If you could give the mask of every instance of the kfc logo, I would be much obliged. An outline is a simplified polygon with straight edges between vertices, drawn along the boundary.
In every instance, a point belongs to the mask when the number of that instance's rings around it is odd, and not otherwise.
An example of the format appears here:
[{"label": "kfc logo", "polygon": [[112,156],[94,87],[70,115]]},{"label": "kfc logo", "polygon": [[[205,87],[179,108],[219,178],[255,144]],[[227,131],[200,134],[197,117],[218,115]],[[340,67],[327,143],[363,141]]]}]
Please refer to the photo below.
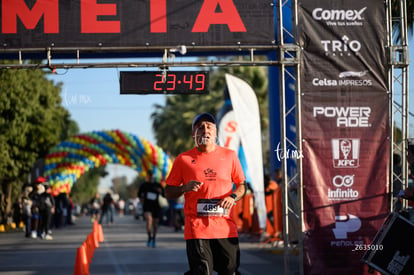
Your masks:
[{"label": "kfc logo", "polygon": [[332,139],[333,164],[334,168],[355,168],[359,167],[360,139],[342,138],[338,139]]}]

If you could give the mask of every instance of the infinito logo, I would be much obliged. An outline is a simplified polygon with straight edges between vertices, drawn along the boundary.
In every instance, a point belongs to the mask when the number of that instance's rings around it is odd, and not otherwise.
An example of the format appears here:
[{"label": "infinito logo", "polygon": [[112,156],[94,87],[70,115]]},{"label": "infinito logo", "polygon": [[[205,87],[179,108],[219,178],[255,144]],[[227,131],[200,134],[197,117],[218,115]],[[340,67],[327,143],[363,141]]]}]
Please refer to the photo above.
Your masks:
[{"label": "infinito logo", "polygon": [[354,183],[354,175],[347,175],[343,176],[339,175],[337,175],[333,178],[332,182],[335,187],[349,187],[353,185]]},{"label": "infinito logo", "polygon": [[329,200],[353,200],[358,199],[359,193],[357,190],[352,190],[354,189],[350,188],[354,183],[354,175],[347,175],[343,176],[341,175],[337,175],[332,179],[332,183],[335,188],[334,189],[328,188],[328,196]]}]

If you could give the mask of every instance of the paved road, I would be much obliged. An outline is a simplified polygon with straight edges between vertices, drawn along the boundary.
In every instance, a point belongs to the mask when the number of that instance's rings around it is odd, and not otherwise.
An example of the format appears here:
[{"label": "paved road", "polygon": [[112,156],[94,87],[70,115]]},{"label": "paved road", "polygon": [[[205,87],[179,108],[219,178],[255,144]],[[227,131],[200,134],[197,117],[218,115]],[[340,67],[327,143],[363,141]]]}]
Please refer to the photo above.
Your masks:
[{"label": "paved road", "polygon": [[[113,274],[120,275],[135,274],[168,275],[183,274],[187,269],[187,262],[185,250],[185,243],[182,232],[175,233],[172,228],[161,226],[158,235],[157,248],[146,248],[146,237],[144,221],[134,219],[130,216],[124,216],[115,218],[115,225],[103,225],[104,240],[95,251],[89,268],[90,274]],[[56,275],[73,274],[77,249],[85,241],[88,234],[92,232],[93,224],[85,217],[77,220],[75,225],[66,227],[53,232],[54,239],[50,241],[24,238],[24,232],[11,231],[0,233],[0,274],[11,275]],[[288,273],[284,269],[284,256],[279,253],[275,253],[273,249],[259,247],[258,241],[249,240],[245,236],[241,236],[241,274],[246,275],[259,275],[299,274],[298,256],[290,256],[287,261]]]}]

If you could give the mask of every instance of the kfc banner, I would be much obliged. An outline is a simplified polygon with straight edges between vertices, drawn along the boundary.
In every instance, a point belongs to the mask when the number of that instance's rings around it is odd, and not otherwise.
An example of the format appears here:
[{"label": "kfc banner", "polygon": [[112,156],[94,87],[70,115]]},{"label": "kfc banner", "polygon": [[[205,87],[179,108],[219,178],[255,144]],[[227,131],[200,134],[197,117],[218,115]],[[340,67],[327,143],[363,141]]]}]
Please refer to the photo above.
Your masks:
[{"label": "kfc banner", "polygon": [[303,49],[301,64],[301,76],[302,108],[301,112],[303,149],[302,170],[303,175],[304,247],[304,274],[368,274],[368,267],[360,262],[362,257],[388,213],[389,203],[388,193],[390,146],[389,112],[390,100],[387,90],[387,70],[385,48],[386,35],[384,2],[378,1],[320,1],[299,2],[299,28],[300,42]]},{"label": "kfc banner", "polygon": [[4,49],[44,48],[48,47],[57,48],[86,48],[111,47],[115,48],[132,47],[175,46],[179,45],[194,46],[233,45],[274,45],[274,9],[268,0],[216,0],[206,1],[184,0],[111,0],[107,1],[89,0],[1,0],[1,27],[0,40]]},{"label": "kfc banner", "polygon": [[304,238],[305,274],[364,274],[365,267],[360,263],[365,245],[369,245],[385,218],[389,204],[387,191],[389,156],[388,94],[381,92],[359,93],[323,92],[306,93],[302,98],[303,104],[303,170],[304,214],[305,234]]}]

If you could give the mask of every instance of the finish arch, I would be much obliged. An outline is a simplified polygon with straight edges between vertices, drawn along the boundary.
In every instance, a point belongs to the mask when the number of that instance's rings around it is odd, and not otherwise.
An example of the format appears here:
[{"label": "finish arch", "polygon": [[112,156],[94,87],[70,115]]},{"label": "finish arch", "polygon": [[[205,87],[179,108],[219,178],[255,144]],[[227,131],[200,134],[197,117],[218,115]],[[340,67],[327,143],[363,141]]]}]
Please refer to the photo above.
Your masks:
[{"label": "finish arch", "polygon": [[69,193],[79,177],[90,169],[99,167],[108,163],[119,164],[127,166],[145,175],[148,170],[152,170],[155,177],[162,181],[166,178],[172,166],[172,162],[168,156],[161,148],[138,136],[118,130],[109,130],[107,131],[94,131],[75,135],[53,147],[46,157],[44,175],[52,188],[52,194],[55,196],[62,192]]}]

